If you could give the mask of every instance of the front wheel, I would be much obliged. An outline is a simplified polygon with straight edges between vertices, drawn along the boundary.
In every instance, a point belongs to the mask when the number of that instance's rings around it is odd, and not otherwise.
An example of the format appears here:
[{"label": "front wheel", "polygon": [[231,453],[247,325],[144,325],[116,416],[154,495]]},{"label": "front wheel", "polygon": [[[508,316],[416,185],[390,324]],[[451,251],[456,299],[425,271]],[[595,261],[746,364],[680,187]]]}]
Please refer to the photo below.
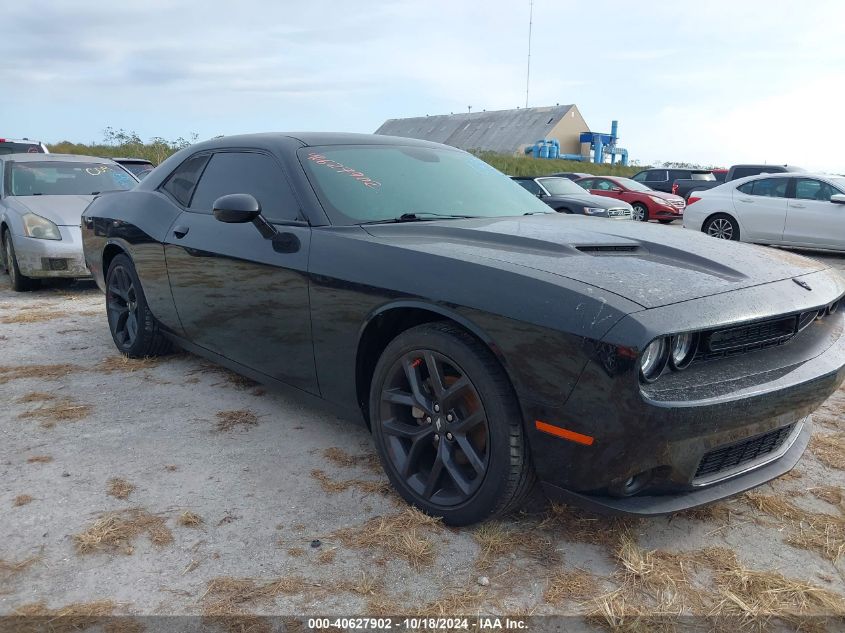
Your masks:
[{"label": "front wheel", "polygon": [[702,231],[711,236],[719,239],[736,241],[740,239],[740,234],[739,227],[735,219],[725,214],[721,214],[712,217],[707,220],[702,227]]},{"label": "front wheel", "polygon": [[640,203],[636,203],[632,205],[633,207],[633,211],[632,216],[634,220],[638,221],[647,222],[649,219],[649,214],[648,209],[645,204]]},{"label": "front wheel", "polygon": [[667,225],[672,223],[675,220],[667,219],[661,219],[657,221],[661,224]]},{"label": "front wheel", "polygon": [[132,262],[128,256],[122,254],[114,257],[109,266],[106,278],[106,304],[109,327],[115,344],[120,352],[131,358],[151,357],[165,354],[171,350],[171,342],[160,332],[160,326],[147,305],[144,293]]},{"label": "front wheel", "polygon": [[406,501],[451,525],[469,525],[515,509],[531,489],[534,478],[518,405],[507,377],[491,352],[471,335],[449,323],[433,323],[409,329],[390,342],[379,360],[374,373],[370,395],[371,428],[382,463],[393,485]]},{"label": "front wheel", "polygon": [[37,279],[33,279],[22,274],[19,268],[11,236],[8,230],[3,232],[2,241],[4,260],[6,270],[9,275],[12,289],[17,292],[29,291],[39,287],[41,282]]}]

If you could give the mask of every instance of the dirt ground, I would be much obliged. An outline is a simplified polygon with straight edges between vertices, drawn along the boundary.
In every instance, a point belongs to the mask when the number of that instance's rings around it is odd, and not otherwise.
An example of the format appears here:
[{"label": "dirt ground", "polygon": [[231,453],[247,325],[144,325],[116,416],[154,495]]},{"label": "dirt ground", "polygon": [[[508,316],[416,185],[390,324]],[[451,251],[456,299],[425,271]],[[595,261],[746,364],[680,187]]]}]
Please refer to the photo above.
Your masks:
[{"label": "dirt ground", "polygon": [[[354,615],[445,614],[578,615],[579,627],[655,629],[676,613],[707,615],[717,621],[791,629],[807,616],[845,615],[845,535],[843,390],[834,395],[815,416],[814,442],[794,473],[741,497],[696,512],[639,521],[610,520],[562,506],[550,506],[538,495],[521,514],[475,528],[449,529],[405,506],[391,491],[379,468],[368,432],[312,405],[266,389],[183,352],[160,360],[129,361],[116,354],[106,325],[103,297],[91,282],[13,294],[4,275],[0,282],[0,615],[68,615],[87,625],[111,614],[152,615],[197,614],[207,625],[246,631],[254,615]],[[845,270],[845,257],[824,257]],[[842,620],[828,623],[829,630],[841,630]],[[214,620],[232,614],[238,620]]]}]

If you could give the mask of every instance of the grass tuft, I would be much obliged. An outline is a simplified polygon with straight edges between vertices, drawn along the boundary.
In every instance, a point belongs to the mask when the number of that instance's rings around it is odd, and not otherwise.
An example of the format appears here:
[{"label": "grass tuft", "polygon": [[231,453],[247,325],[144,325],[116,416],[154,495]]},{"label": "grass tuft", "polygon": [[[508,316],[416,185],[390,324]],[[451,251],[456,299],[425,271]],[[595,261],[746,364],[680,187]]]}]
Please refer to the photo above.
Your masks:
[{"label": "grass tuft", "polygon": [[377,455],[373,454],[357,455],[352,455],[341,449],[336,447],[331,447],[323,451],[323,455],[331,462],[340,467],[349,468],[360,466],[376,474],[383,473],[383,469]]},{"label": "grass tuft", "polygon": [[53,461],[53,457],[49,455],[35,455],[37,456],[32,456],[27,459],[27,463],[49,463]]},{"label": "grass tuft", "polygon": [[0,559],[0,580],[7,580],[9,578],[25,571],[38,562],[42,560],[43,556],[40,552],[39,554],[32,556],[16,562],[8,561],[4,559]]},{"label": "grass tuft", "polygon": [[140,370],[152,368],[160,364],[163,359],[158,357],[146,357],[138,359],[134,359],[122,354],[118,356],[110,356],[99,362],[95,369],[96,371],[104,373],[124,372],[131,373]]},{"label": "grass tuft", "polygon": [[153,515],[142,509],[131,509],[118,512],[104,514],[88,528],[82,532],[74,535],[73,539],[76,550],[79,554],[89,554],[97,551],[118,552],[130,555],[134,552],[133,541],[142,534],[146,534],[152,544],[162,546],[169,544],[173,541],[172,532],[166,527],[163,517]]},{"label": "grass tuft", "polygon": [[[84,603],[74,603],[55,609],[49,609],[44,602],[31,603],[19,606],[13,610],[13,615],[9,618],[12,626],[10,630],[20,631],[33,630],[46,630],[52,633],[69,633],[77,631],[86,630],[102,624],[104,631],[120,629],[109,629],[110,625],[117,624],[113,621],[109,621],[117,606],[112,600],[99,600],[94,602]],[[33,626],[32,617],[43,621],[44,626]]]},{"label": "grass tuft", "polygon": [[377,494],[387,495],[392,492],[392,487],[388,480],[376,481],[358,479],[338,480],[334,480],[326,473],[318,468],[311,471],[311,476],[318,481],[323,491],[330,494],[337,494],[348,490],[354,488],[368,494]]},{"label": "grass tuft", "polygon": [[559,572],[550,577],[544,596],[545,602],[556,605],[562,605],[566,600],[582,602],[600,594],[599,579],[588,571],[579,568],[569,571]]},{"label": "grass tuft", "polygon": [[26,397],[47,396],[41,400],[42,404],[36,408],[20,414],[18,419],[36,419],[41,421],[41,427],[49,429],[55,427],[57,423],[78,421],[88,416],[93,410],[92,406],[80,403],[70,398],[58,398],[49,394],[38,394],[33,392]]},{"label": "grass tuft", "polygon": [[12,380],[25,379],[30,379],[53,380],[67,376],[69,374],[77,372],[83,369],[78,366],[70,364],[47,364],[45,365],[5,366],[0,366],[0,384],[4,384]]},{"label": "grass tuft", "polygon": [[35,498],[27,494],[23,494],[15,497],[13,501],[13,506],[17,507],[30,504]]},{"label": "grass tuft", "polygon": [[217,420],[217,424],[216,431],[223,432],[229,431],[239,426],[254,426],[258,424],[258,417],[254,412],[244,409],[242,410],[233,410],[221,411],[216,414]]},{"label": "grass tuft", "polygon": [[817,434],[812,437],[809,444],[809,448],[818,460],[825,465],[832,468],[840,470],[845,470],[845,436],[838,434],[821,435]]},{"label": "grass tuft", "polygon": [[124,500],[128,499],[131,493],[136,490],[136,486],[124,479],[120,478],[111,478],[108,482],[107,494],[118,499]]},{"label": "grass tuft", "polygon": [[191,511],[185,511],[177,518],[177,523],[182,526],[187,527],[196,528],[202,525],[204,521],[201,516]]}]

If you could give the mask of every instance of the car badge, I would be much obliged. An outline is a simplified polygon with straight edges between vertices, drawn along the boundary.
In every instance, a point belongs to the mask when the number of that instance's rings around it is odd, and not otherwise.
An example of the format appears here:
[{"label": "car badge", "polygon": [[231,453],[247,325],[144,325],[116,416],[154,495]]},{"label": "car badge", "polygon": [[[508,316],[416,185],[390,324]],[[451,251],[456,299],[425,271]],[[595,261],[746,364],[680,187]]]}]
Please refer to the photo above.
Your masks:
[{"label": "car badge", "polygon": [[801,287],[808,291],[812,291],[812,288],[807,283],[802,280],[795,278],[791,280]]}]

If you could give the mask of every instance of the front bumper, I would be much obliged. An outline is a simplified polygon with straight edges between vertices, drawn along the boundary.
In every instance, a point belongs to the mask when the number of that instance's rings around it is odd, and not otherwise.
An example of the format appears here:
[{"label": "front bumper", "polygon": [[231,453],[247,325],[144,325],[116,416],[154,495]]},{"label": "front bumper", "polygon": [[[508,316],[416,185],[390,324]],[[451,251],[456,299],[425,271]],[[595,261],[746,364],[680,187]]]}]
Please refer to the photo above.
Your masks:
[{"label": "front bumper", "polygon": [[649,213],[655,219],[669,219],[674,220],[683,219],[684,210],[671,207],[657,206]]},{"label": "front bumper", "polygon": [[31,278],[81,278],[90,277],[90,273],[85,263],[83,252],[80,228],[73,226],[59,226],[62,240],[51,240],[32,238],[19,235],[14,236],[14,246],[19,268],[22,274]]},{"label": "front bumper", "polygon": [[[659,514],[697,506],[752,488],[784,473],[794,466],[806,446],[810,431],[808,423],[801,424],[845,381],[845,316],[839,311],[818,321],[782,345],[724,358],[696,362],[683,372],[671,372],[648,386],[639,383],[637,361],[639,350],[658,333],[669,333],[682,321],[689,332],[713,326],[712,314],[720,314],[724,324],[740,323],[770,315],[800,312],[833,302],[845,292],[845,282],[838,275],[825,271],[804,276],[814,290],[809,292],[788,280],[638,313],[623,319],[598,345],[567,401],[557,404],[521,399],[537,474],[551,495],[611,512]],[[776,436],[789,434],[782,454],[776,449],[744,464],[750,468],[727,468],[714,473],[704,468],[708,457],[731,446],[751,443],[755,438]],[[595,439],[589,446],[558,438],[535,429],[537,419]],[[623,484],[633,478],[643,486],[625,490]],[[616,354],[614,350],[625,350],[627,358]]]}]

